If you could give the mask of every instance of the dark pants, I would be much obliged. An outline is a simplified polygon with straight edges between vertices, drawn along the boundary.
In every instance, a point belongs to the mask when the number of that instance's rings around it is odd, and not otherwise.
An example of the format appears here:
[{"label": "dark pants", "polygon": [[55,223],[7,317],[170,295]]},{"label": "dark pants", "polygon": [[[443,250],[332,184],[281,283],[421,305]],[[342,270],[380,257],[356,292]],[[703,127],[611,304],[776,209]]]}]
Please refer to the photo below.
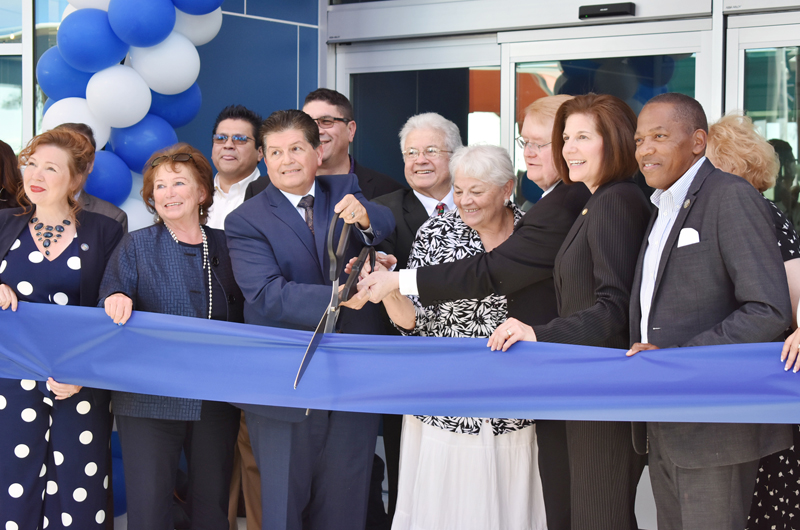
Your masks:
[{"label": "dark pants", "polygon": [[246,419],[252,445],[261,476],[262,508],[262,530],[361,530],[365,527],[368,494],[379,421],[379,415],[347,412],[311,410],[309,416],[299,422],[279,421],[246,410]]},{"label": "dark pants", "polygon": [[546,517],[548,530],[570,530],[570,474],[565,421],[559,420],[536,420],[536,433],[538,449],[538,462],[546,513]]},{"label": "dark pants", "polygon": [[181,451],[185,448],[189,479],[187,506],[192,530],[228,530],[227,510],[234,449],[238,432],[240,414],[238,409],[226,403],[203,401],[200,421],[170,420],[117,416],[117,425],[122,449],[127,497],[129,530],[170,530],[174,529],[173,512],[173,494]]},{"label": "dark pants", "polygon": [[566,421],[566,427],[569,455],[571,490],[571,520],[573,530],[638,530],[634,511],[637,486],[646,461],[645,457],[635,453],[632,443],[630,422]]},{"label": "dark pants", "polygon": [[657,511],[658,530],[740,530],[746,526],[758,468],[759,460],[732,465],[690,469],[676,466],[659,442],[659,423],[648,423],[649,457],[649,470]]}]

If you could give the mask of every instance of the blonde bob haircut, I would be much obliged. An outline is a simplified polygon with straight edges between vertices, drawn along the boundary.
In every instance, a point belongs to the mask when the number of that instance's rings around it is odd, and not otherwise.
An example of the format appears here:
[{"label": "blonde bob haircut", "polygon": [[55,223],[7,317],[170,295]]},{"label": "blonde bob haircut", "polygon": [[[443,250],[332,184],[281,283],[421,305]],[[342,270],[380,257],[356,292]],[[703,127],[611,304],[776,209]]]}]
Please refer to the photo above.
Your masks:
[{"label": "blonde bob haircut", "polygon": [[710,126],[707,143],[706,156],[715,167],[732,174],[743,177],[761,193],[774,186],[780,165],[777,155],[773,147],[760,135],[751,119],[736,112],[728,114]]}]

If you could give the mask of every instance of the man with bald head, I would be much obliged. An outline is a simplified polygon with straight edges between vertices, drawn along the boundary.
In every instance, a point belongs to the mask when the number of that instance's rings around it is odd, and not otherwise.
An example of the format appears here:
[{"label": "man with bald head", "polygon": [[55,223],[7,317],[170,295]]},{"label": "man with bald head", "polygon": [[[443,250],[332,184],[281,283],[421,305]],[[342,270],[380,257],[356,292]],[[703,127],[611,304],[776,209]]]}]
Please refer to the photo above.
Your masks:
[{"label": "man with bald head", "polygon": [[[656,207],[640,254],[632,291],[630,311],[630,335],[633,346],[627,355],[659,356],[659,348],[766,342],[782,339],[792,315],[786,279],[768,206],[756,190],[743,179],[718,170],[704,157],[708,127],[705,114],[699,102],[683,94],[669,93],[652,98],[640,112],[635,138],[637,159],[648,184],[657,190],[650,199]],[[649,451],[649,469],[656,505],[659,530],[739,530],[745,526],[760,458],[791,445],[790,427],[781,425],[676,423],[648,422],[645,433],[641,425],[634,424],[634,444],[639,452]]]}]

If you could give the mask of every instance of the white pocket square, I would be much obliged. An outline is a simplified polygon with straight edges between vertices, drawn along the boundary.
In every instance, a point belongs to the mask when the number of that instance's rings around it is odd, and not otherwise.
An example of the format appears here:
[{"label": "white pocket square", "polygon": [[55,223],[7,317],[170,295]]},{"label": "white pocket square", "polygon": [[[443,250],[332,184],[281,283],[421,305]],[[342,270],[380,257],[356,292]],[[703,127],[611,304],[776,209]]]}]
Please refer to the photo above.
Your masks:
[{"label": "white pocket square", "polygon": [[699,234],[696,229],[690,228],[684,228],[680,231],[677,246],[677,248],[694,244],[699,243]]}]

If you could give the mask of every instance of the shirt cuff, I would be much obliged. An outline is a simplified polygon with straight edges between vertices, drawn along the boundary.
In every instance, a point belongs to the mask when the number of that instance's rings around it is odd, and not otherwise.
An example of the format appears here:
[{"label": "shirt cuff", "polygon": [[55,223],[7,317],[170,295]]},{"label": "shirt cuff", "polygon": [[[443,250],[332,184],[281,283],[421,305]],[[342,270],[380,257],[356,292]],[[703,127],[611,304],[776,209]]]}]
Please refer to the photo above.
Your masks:
[{"label": "shirt cuff", "polygon": [[367,229],[366,229],[361,230],[363,229],[358,228],[361,233],[364,237],[364,239],[367,245],[372,245],[372,244],[374,240],[374,232],[371,224]]},{"label": "shirt cuff", "polygon": [[417,269],[399,269],[399,290],[401,294],[407,296],[411,295],[415,296],[419,295],[416,277]]}]

